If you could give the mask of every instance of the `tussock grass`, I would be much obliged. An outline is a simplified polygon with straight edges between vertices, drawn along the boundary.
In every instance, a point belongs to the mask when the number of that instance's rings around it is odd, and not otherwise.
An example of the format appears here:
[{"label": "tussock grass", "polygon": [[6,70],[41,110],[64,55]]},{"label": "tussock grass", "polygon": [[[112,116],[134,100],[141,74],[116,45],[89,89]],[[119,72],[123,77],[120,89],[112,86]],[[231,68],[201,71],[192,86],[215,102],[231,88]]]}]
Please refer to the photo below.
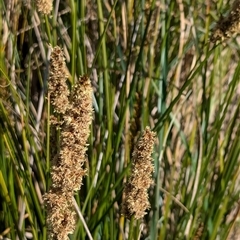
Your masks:
[{"label": "tussock grass", "polygon": [[[80,76],[86,75],[90,77],[93,90],[93,104],[94,114],[88,141],[87,160],[84,167],[88,169],[87,175],[83,179],[81,190],[74,194],[79,217],[75,230],[69,239],[169,239],[239,239],[239,217],[240,105],[240,85],[239,36],[231,33],[224,41],[210,41],[216,28],[224,31],[220,26],[225,16],[228,20],[231,15],[232,3],[236,9],[238,1],[218,1],[217,3],[208,1],[163,0],[127,1],[54,1],[53,9],[50,15],[43,15],[37,11],[36,1],[0,1],[0,23],[1,30],[0,55],[0,236],[9,239],[48,239],[46,219],[47,211],[42,197],[51,187],[51,170],[53,155],[53,148],[60,150],[61,129],[56,129],[54,139],[50,118],[54,111],[48,91],[50,48],[59,45],[65,54],[68,75],[67,82],[69,90],[73,90]],[[121,212],[124,185],[129,178],[133,150],[147,125],[156,133],[157,138],[152,156],[155,170],[153,174],[154,183],[149,190],[149,200],[151,208],[141,220],[127,219]]]}]

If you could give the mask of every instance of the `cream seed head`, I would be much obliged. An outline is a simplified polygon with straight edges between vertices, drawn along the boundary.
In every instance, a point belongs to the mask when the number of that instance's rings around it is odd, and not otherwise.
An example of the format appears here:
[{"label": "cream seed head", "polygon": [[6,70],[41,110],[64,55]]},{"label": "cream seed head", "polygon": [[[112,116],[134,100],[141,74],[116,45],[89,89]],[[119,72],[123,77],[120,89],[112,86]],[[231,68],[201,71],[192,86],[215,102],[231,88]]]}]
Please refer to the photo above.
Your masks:
[{"label": "cream seed head", "polygon": [[46,15],[50,14],[52,10],[52,2],[54,1],[50,0],[36,0],[36,4],[38,12],[39,12]]},{"label": "cream seed head", "polygon": [[72,194],[71,192],[65,193],[67,192],[61,192],[61,189],[52,189],[44,196],[44,200],[47,206],[47,218],[49,237],[51,239],[58,239],[56,240],[68,239],[68,234],[72,234],[75,228],[76,216],[75,212],[73,211],[72,202]]},{"label": "cream seed head", "polygon": [[63,52],[60,47],[56,46],[57,47],[54,47],[50,57],[50,69],[48,85],[48,91],[50,95],[50,100],[55,112],[58,113],[65,114],[65,113],[69,106],[69,102],[68,98],[69,94],[69,90],[67,84],[66,85],[67,74],[65,60]]},{"label": "cream seed head", "polygon": [[63,167],[70,168],[67,173],[69,178],[71,181],[71,186],[68,187],[75,190],[80,190],[82,182],[82,177],[86,174],[86,170],[83,170],[83,164],[85,163],[86,159],[87,141],[90,134],[90,125],[92,121],[93,110],[92,107],[92,89],[90,79],[86,76],[82,76],[84,77],[80,77],[78,81],[74,87],[70,99],[70,103],[69,108],[66,113],[67,120],[63,126],[62,137],[63,137],[61,147],[60,155],[61,161],[60,166]]},{"label": "cream seed head", "polygon": [[[60,151],[52,157],[52,171],[51,169],[52,184],[49,192],[45,194],[44,198],[47,209],[47,221],[49,224],[49,235],[51,239],[68,239],[68,234],[73,233],[76,225],[75,210],[74,212],[72,199],[74,192],[80,189],[82,184],[82,179],[86,174],[87,170],[84,168],[84,164],[87,158],[86,154],[87,146],[87,142],[90,132],[90,125],[92,121],[93,110],[92,107],[92,89],[90,79],[86,76],[80,77],[78,82],[75,85],[70,96],[65,80],[66,76],[64,72],[65,64],[63,55],[60,47],[55,47],[51,55],[51,62],[49,82],[49,91],[52,105],[56,112],[61,114],[62,118],[60,136]],[[61,105],[65,103],[65,108]],[[61,92],[65,89],[66,93]],[[56,123],[53,127],[57,127]]]},{"label": "cream seed head", "polygon": [[152,160],[151,155],[152,154],[155,140],[155,133],[151,131],[149,127],[147,127],[144,132],[142,136],[137,143],[134,150],[132,157],[132,162],[131,175],[128,182],[125,186],[124,191],[125,198],[122,207],[122,212],[128,219],[132,216],[137,219],[141,218],[146,214],[146,210],[150,208],[150,205],[148,199],[148,192],[147,194],[149,188],[152,183],[152,175],[154,168],[152,164]]}]

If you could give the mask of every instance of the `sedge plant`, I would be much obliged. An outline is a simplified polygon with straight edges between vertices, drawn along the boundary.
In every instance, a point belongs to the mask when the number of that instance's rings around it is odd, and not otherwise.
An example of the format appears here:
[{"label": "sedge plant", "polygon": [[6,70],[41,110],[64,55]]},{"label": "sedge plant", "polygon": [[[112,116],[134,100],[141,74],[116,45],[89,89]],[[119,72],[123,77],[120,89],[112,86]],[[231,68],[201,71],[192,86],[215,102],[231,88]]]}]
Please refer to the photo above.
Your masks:
[{"label": "sedge plant", "polygon": [[55,239],[134,240],[139,239],[160,240],[191,239],[230,240],[239,239],[240,233],[239,213],[240,209],[239,193],[240,169],[240,77],[239,44],[240,0],[207,1],[167,0],[120,1],[82,0],[59,1],[43,0],[8,1],[0,0],[0,7],[0,172],[0,239],[31,239],[38,240]]}]

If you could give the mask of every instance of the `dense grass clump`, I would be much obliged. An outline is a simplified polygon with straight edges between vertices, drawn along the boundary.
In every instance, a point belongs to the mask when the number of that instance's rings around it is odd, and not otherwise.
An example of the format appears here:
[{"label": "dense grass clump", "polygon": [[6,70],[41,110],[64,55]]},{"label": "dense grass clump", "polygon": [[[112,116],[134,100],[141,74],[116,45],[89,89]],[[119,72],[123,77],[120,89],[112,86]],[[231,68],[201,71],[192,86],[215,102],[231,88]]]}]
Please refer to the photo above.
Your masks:
[{"label": "dense grass clump", "polygon": [[179,0],[111,1],[92,0],[74,1],[28,0],[22,1],[2,0],[0,19],[0,190],[0,239],[32,239],[36,240],[57,239],[119,239],[179,240],[222,239],[234,240],[240,238],[240,188],[240,63],[239,58],[240,0],[202,1]]}]

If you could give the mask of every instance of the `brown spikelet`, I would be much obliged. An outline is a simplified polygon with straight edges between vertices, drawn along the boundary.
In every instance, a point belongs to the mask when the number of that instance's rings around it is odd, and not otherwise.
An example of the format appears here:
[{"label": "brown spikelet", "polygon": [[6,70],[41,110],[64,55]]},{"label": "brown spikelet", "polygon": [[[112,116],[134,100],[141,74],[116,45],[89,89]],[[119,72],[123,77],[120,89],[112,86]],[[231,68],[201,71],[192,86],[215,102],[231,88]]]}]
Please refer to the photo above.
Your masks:
[{"label": "brown spikelet", "polygon": [[53,0],[36,0],[36,4],[38,12],[39,12],[46,15],[50,14],[52,10],[52,4]]},{"label": "brown spikelet", "polygon": [[214,43],[217,41],[222,41],[227,39],[231,37],[235,34],[240,32],[240,0],[235,0],[232,6],[230,13],[225,17],[223,17],[221,16],[214,29],[213,30],[212,37],[211,35],[210,41]]},{"label": "brown spikelet", "polygon": [[[87,170],[82,167],[86,160],[87,140],[90,133],[89,127],[91,123],[93,110],[92,109],[92,89],[89,77],[83,76],[85,77],[80,77],[73,89],[69,101],[67,98],[68,105],[64,111],[63,120],[61,127],[60,144],[60,152],[53,156],[52,161],[52,169],[51,173],[52,179],[52,185],[48,193],[45,194],[44,199],[47,209],[47,221],[49,228],[49,237],[52,239],[68,239],[68,234],[73,233],[76,224],[75,213],[73,209],[73,204],[72,199],[74,192],[80,188],[82,183],[82,179]],[[57,59],[62,59],[62,54],[56,54]],[[50,91],[50,97],[55,96],[54,92]],[[58,69],[57,64],[54,64],[54,69]],[[61,61],[55,61],[60,63],[60,69],[61,67]],[[63,85],[61,89],[64,89]]]},{"label": "brown spikelet", "polygon": [[153,149],[155,138],[155,133],[151,132],[149,127],[147,127],[144,132],[142,136],[138,142],[133,152],[132,159],[132,164],[131,175],[124,189],[125,200],[122,205],[122,213],[128,218],[134,215],[135,218],[138,219],[142,218],[146,213],[146,210],[150,208],[150,205],[148,199],[148,194],[147,192],[152,182],[151,176],[153,172],[154,168],[152,164],[152,160],[151,156]]},{"label": "brown spikelet", "polygon": [[136,100],[134,106],[133,112],[133,116],[130,125],[130,137],[129,141],[130,149],[130,153],[132,153],[136,140],[139,135],[141,128],[141,108],[142,94],[140,93],[136,93],[135,96]]},{"label": "brown spikelet", "polygon": [[72,201],[72,194],[71,192],[65,193],[67,192],[61,192],[61,189],[56,189],[52,188],[44,197],[45,202],[47,207],[47,218],[49,237],[51,239],[59,239],[57,240],[65,239],[67,240],[69,234],[72,234],[75,228],[76,215],[74,211],[73,212]]},{"label": "brown spikelet", "polygon": [[53,105],[54,109],[55,112],[64,114],[68,108],[68,100],[69,92],[68,87],[66,83],[67,74],[66,67],[65,59],[62,51],[60,47],[56,46],[57,47],[54,47],[50,57],[50,70],[48,84],[48,91],[50,95],[51,103]]},{"label": "brown spikelet", "polygon": [[60,47],[56,46],[57,47],[54,47],[50,57],[50,69],[48,85],[48,91],[50,95],[51,103],[53,105],[54,109],[55,112],[65,114],[65,113],[68,108],[69,103],[68,99],[69,93],[68,87],[66,83],[67,74],[66,69],[66,67],[64,55]]},{"label": "brown spikelet", "polygon": [[61,136],[62,138],[60,154],[57,164],[53,168],[52,177],[53,181],[53,185],[57,186],[61,185],[67,190],[76,190],[80,189],[82,178],[87,172],[82,167],[86,159],[85,155],[87,148],[87,140],[89,136],[90,132],[89,127],[91,123],[92,119],[92,89],[89,77],[80,77],[79,81],[76,84],[71,95],[69,107],[64,118],[64,124],[62,125],[62,129]]},{"label": "brown spikelet", "polygon": [[199,225],[194,237],[193,240],[200,240],[203,234],[204,230],[204,224],[201,222]]}]

